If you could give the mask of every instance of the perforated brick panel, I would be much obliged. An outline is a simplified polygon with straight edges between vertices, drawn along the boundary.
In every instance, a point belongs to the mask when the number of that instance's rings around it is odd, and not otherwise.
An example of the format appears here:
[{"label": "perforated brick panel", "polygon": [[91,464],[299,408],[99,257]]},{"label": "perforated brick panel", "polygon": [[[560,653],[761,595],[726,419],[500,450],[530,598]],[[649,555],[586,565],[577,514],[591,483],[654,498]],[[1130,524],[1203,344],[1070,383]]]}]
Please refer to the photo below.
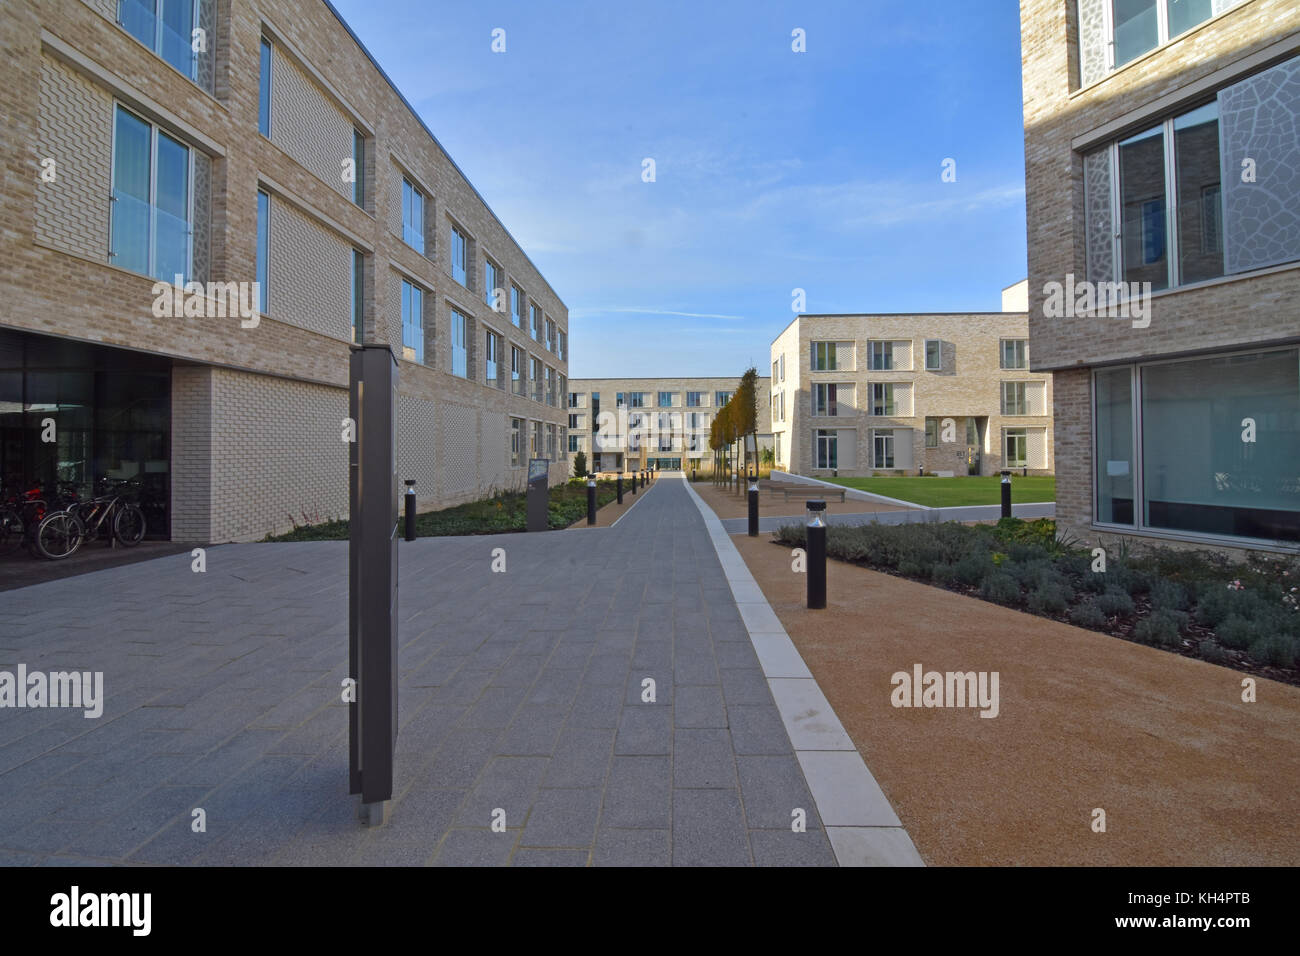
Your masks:
[{"label": "perforated brick panel", "polygon": [[477,422],[477,411],[472,407],[448,403],[443,406],[441,445],[443,453],[440,470],[441,490],[444,494],[456,494],[475,490],[477,483],[477,451],[478,447]]},{"label": "perforated brick panel", "polygon": [[415,479],[418,500],[435,498],[437,472],[435,403],[408,395],[398,395],[398,444],[399,480]]},{"label": "perforated brick panel", "polygon": [[54,159],[55,182],[39,182],[36,189],[36,239],[69,252],[104,262],[109,246],[109,201],[113,109],[110,96],[58,62],[46,57],[41,62],[37,159]]}]

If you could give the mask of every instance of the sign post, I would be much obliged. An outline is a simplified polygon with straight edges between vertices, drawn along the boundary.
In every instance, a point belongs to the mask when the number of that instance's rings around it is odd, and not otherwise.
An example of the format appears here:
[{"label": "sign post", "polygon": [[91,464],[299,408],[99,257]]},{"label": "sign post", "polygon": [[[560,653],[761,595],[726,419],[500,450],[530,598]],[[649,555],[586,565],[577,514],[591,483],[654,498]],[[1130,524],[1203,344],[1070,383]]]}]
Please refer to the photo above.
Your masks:
[{"label": "sign post", "polygon": [[349,672],[352,694],[349,704],[349,792],[360,796],[358,815],[369,826],[386,824],[393,790],[393,760],[397,726],[398,479],[396,429],[397,363],[388,345],[366,344],[351,348],[349,413],[355,430],[349,453],[350,503],[349,586]]},{"label": "sign post", "polygon": [[531,532],[548,530],[548,508],[549,504],[548,489],[550,460],[534,458],[529,460],[527,492],[526,493],[526,531]]}]

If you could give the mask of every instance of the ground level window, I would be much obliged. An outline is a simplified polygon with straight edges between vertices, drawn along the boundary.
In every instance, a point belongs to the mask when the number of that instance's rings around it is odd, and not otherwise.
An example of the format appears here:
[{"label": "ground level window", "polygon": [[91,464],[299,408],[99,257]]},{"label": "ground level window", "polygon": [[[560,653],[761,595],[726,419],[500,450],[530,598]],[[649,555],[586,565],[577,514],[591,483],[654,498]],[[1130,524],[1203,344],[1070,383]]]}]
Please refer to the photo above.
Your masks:
[{"label": "ground level window", "polygon": [[873,440],[874,461],[873,468],[895,468],[895,440],[893,434],[876,434]]},{"label": "ground level window", "polygon": [[815,430],[815,459],[814,468],[838,468],[838,436],[835,430]]},{"label": "ground level window", "polygon": [[1028,441],[1026,429],[1006,429],[1004,433],[1005,463],[1007,467],[1025,467],[1027,463],[1027,453]]}]

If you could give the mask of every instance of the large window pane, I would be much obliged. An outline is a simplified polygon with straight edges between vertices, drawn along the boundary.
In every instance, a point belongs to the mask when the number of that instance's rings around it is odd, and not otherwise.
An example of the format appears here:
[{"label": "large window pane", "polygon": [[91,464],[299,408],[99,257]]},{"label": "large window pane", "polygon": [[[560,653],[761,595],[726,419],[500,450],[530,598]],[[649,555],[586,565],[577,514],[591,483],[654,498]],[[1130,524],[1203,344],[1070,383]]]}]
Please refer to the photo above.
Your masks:
[{"label": "large window pane", "polygon": [[1168,267],[1166,233],[1166,201],[1163,127],[1156,127],[1119,143],[1122,216],[1123,279],[1128,282],[1151,282],[1154,291],[1168,287]]},{"label": "large window pane", "polygon": [[1288,350],[1148,366],[1142,369],[1142,424],[1144,521],[1151,528],[1300,542],[1300,351]]},{"label": "large window pane", "polygon": [[264,314],[267,312],[269,272],[269,194],[259,191],[257,195],[257,249],[256,280],[259,284],[259,312]]},{"label": "large window pane", "polygon": [[189,149],[165,134],[159,132],[157,150],[154,276],[170,282],[178,274],[188,278],[189,268],[190,213],[189,208]]},{"label": "large window pane", "polygon": [[1159,40],[1157,13],[1157,0],[1114,0],[1113,10],[1115,66],[1121,66],[1155,47]]},{"label": "large window pane", "polygon": [[1213,5],[1212,0],[1168,0],[1169,14],[1169,37],[1174,38],[1211,17],[1213,13]]},{"label": "large window pane", "polygon": [[1178,222],[1180,278],[1182,284],[1223,276],[1222,200],[1220,185],[1219,130],[1217,101],[1174,119],[1174,131],[1178,201]]},{"label": "large window pane", "polygon": [[1132,415],[1132,371],[1126,368],[1099,370],[1095,377],[1095,468],[1097,521],[1107,523],[1131,525],[1134,519],[1134,453]]},{"label": "large window pane", "polygon": [[142,273],[149,273],[150,184],[151,176],[151,126],[119,107],[116,114],[114,150],[112,228],[112,262],[120,267]]},{"label": "large window pane", "polygon": [[120,0],[118,14],[119,21],[126,30],[151,49],[154,47],[157,29],[157,24],[154,0]]},{"label": "large window pane", "polygon": [[161,22],[160,54],[162,58],[186,76],[193,79],[195,60],[192,45],[194,0],[161,0],[162,13]]}]

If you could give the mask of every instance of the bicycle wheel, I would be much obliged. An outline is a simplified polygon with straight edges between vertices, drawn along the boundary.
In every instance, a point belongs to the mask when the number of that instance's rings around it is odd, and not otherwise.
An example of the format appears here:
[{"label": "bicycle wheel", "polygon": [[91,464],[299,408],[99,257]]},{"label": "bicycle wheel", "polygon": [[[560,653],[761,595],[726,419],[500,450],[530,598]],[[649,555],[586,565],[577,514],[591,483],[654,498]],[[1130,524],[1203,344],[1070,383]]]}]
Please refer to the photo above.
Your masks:
[{"label": "bicycle wheel", "polygon": [[79,548],[85,536],[85,527],[78,517],[65,511],[50,512],[40,521],[35,538],[36,549],[44,557],[53,561],[67,558]]},{"label": "bicycle wheel", "polygon": [[120,544],[129,547],[136,545],[143,539],[146,529],[145,518],[142,511],[136,504],[124,504],[114,518],[113,533]]},{"label": "bicycle wheel", "polygon": [[20,514],[12,508],[6,507],[0,510],[0,553],[6,553],[15,548],[22,542],[24,530],[22,519]]}]

